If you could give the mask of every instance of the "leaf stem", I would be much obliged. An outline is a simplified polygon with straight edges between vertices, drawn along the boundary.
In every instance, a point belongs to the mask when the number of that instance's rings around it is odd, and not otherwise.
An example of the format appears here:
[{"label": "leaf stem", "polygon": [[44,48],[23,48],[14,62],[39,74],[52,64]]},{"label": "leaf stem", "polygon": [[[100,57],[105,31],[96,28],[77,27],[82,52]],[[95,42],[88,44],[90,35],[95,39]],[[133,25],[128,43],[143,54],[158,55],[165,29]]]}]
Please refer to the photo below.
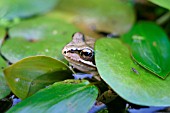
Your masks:
[{"label": "leaf stem", "polygon": [[162,16],[156,20],[156,22],[158,25],[162,25],[170,19],[170,11],[166,13]]}]

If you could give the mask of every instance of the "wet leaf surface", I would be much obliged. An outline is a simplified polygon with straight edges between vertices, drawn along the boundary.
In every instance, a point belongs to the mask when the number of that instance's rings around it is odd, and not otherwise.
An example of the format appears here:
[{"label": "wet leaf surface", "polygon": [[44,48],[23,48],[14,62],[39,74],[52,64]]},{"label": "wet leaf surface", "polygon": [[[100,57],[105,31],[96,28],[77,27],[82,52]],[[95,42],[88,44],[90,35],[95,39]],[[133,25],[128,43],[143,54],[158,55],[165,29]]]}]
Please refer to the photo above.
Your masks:
[{"label": "wet leaf surface", "polygon": [[85,81],[75,80],[66,80],[68,81],[58,82],[50,86],[45,89],[41,90],[32,96],[24,100],[15,106],[6,113],[24,113],[28,111],[33,113],[40,112],[57,113],[55,112],[70,113],[70,112],[77,113],[87,113],[90,108],[92,107],[95,102],[98,92],[97,88],[93,85],[89,85],[89,82],[84,80]]},{"label": "wet leaf surface", "polygon": [[124,35],[123,34],[122,40],[130,45],[132,54],[132,56],[135,60],[137,62],[144,67],[157,75],[162,78],[165,79],[168,75],[170,71],[170,43],[166,34],[160,27],[155,24],[151,22],[140,22],[136,24],[130,32]]},{"label": "wet leaf surface", "polygon": [[169,6],[170,2],[169,0],[148,0],[151,2],[163,7],[169,9],[170,11],[170,4]]},{"label": "wet leaf surface", "polygon": [[5,69],[4,71],[5,77],[8,83],[10,88],[15,95],[20,98],[23,99],[33,94],[39,90],[55,82],[64,80],[69,78],[73,78],[71,70],[64,64],[62,62],[52,58],[45,56],[33,56],[35,57],[30,57],[23,59],[16,63],[6,68]]},{"label": "wet leaf surface", "polygon": [[5,38],[6,33],[5,29],[1,27],[0,28],[0,46],[1,46],[4,36]]},{"label": "wet leaf surface", "polygon": [[20,17],[28,17],[32,16],[36,14],[41,14],[46,12],[50,10],[55,6],[58,1],[59,0],[1,0],[0,5],[0,18],[3,19],[12,19]]},{"label": "wet leaf surface", "polygon": [[6,67],[6,64],[4,60],[0,57],[0,99],[4,98],[5,97],[10,94],[10,90],[8,86],[4,77],[2,69]]},{"label": "wet leaf surface", "polygon": [[63,47],[71,40],[71,35],[75,32],[79,30],[73,26],[74,25],[69,24],[62,20],[57,18],[58,17],[54,17],[42,16],[44,17],[39,17],[22,21],[21,22],[10,29],[9,32],[10,39],[6,41],[2,48],[1,49],[2,53],[10,62],[14,63],[25,57],[37,55],[44,55],[52,57],[60,60],[64,60],[63,56],[61,52]]},{"label": "wet leaf surface", "polygon": [[152,106],[169,106],[170,104],[170,92],[169,88],[170,82],[170,77],[168,77],[164,80],[161,79],[155,76],[150,72],[146,70],[137,64],[131,59],[130,54],[128,47],[123,44],[120,40],[116,39],[102,39],[98,40],[95,46],[95,53],[96,65],[99,73],[102,78],[116,93],[129,102],[141,105]]}]

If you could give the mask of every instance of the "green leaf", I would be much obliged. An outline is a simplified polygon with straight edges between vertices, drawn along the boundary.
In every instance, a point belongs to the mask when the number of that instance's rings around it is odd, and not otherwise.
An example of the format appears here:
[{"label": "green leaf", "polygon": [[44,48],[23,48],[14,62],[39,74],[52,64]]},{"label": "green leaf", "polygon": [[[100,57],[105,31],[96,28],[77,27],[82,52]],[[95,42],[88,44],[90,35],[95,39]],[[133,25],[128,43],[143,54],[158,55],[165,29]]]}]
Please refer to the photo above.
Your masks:
[{"label": "green leaf", "polygon": [[50,10],[55,6],[58,1],[59,0],[1,0],[0,5],[0,18],[3,19],[12,19],[18,17],[29,17],[36,14],[41,14],[46,12]]},{"label": "green leaf", "polygon": [[99,73],[101,77],[116,93],[129,102],[141,105],[152,106],[169,106],[170,104],[170,92],[169,88],[170,84],[170,77],[167,77],[167,79],[163,80],[156,77],[151,73],[135,63],[132,59],[131,59],[129,50],[120,40],[116,39],[100,39],[96,41],[95,50],[95,55],[96,65]]},{"label": "green leaf", "polygon": [[7,84],[3,74],[1,69],[0,71],[0,99],[4,98],[5,97],[10,94],[10,90]]},{"label": "green leaf", "polygon": [[149,22],[139,22],[133,27],[131,31],[123,36],[122,39],[131,46],[132,53],[132,57],[141,65],[152,72],[159,76],[159,77],[164,78],[169,74],[170,70],[170,44],[168,38],[168,37],[165,33],[160,27],[153,23]]},{"label": "green leaf", "polygon": [[4,77],[2,69],[6,67],[6,64],[4,60],[0,57],[0,99],[1,99],[7,96],[8,94],[9,96],[10,90],[8,86]]},{"label": "green leaf", "polygon": [[151,2],[165,8],[170,10],[170,1],[168,0],[148,0]]},{"label": "green leaf", "polygon": [[9,33],[10,39],[6,41],[1,50],[3,55],[11,62],[14,63],[22,59],[23,58],[30,56],[40,55],[44,55],[52,57],[60,60],[64,60],[64,58],[62,54],[62,49],[71,39],[72,34],[77,31],[79,30],[72,25],[56,17],[52,17],[44,16],[32,19],[28,19],[24,21],[22,21],[17,25],[9,29]]},{"label": "green leaf", "polygon": [[132,4],[129,2],[122,1],[118,0],[107,0],[107,2],[104,0],[83,0],[85,1],[77,0],[62,0],[58,3],[57,8],[57,13],[59,13],[63,16],[61,17],[64,18],[70,21],[78,26],[85,34],[90,35],[94,35],[95,32],[103,32],[110,33],[121,34],[126,32],[130,29],[133,24],[135,20],[135,15]]},{"label": "green leaf", "polygon": [[40,89],[45,87],[57,81],[61,81],[66,79],[68,78],[72,78],[71,74],[72,74],[71,70],[66,65],[59,61],[49,57],[43,56],[33,56],[35,57],[30,57],[23,59],[16,63],[8,67],[4,70],[5,77],[8,83],[10,88],[15,95],[22,99],[23,99],[33,94]]},{"label": "green leaf", "polygon": [[0,57],[0,99],[4,98],[5,97],[10,94],[10,90],[7,84],[5,78],[4,80],[4,76],[3,73],[2,68],[6,67],[6,64],[4,60]]},{"label": "green leaf", "polygon": [[6,33],[5,29],[1,27],[0,28],[0,46],[1,46],[4,36],[5,38]]},{"label": "green leaf", "polygon": [[97,88],[93,85],[89,85],[89,83],[88,81],[72,80],[66,80],[68,81],[60,82],[56,83],[50,86],[49,87],[38,92],[32,96],[24,100],[15,106],[6,113],[24,113],[30,111],[28,112],[35,113],[39,112],[48,113],[87,113],[90,108],[92,107],[95,102],[98,92]]}]

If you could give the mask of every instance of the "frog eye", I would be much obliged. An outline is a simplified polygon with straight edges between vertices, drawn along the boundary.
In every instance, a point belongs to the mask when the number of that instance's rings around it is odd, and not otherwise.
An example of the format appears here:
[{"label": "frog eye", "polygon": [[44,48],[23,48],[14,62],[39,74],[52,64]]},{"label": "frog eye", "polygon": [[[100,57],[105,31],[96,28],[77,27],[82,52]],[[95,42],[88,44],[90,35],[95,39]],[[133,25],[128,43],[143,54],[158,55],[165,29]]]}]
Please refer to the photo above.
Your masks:
[{"label": "frog eye", "polygon": [[93,50],[86,48],[87,49],[83,49],[80,53],[80,54],[82,58],[82,59],[87,60],[92,60],[93,58],[93,54],[94,56]]}]

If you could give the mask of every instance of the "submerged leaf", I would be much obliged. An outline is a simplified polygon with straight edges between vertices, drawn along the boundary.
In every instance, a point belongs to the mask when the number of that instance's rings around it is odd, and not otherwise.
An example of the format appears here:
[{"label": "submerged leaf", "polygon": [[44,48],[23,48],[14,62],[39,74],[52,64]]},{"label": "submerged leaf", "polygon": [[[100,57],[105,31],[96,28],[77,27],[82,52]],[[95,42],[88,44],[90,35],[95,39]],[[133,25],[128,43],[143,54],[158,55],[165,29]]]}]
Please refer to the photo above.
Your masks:
[{"label": "submerged leaf", "polygon": [[13,19],[17,17],[29,17],[36,14],[41,14],[46,12],[50,10],[55,6],[58,1],[59,0],[1,0],[0,5],[0,18],[3,19]]},{"label": "submerged leaf", "polygon": [[77,31],[79,30],[72,25],[56,17],[52,17],[44,16],[43,17],[39,17],[22,21],[20,23],[9,29],[9,33],[10,39],[6,41],[7,42],[3,45],[1,50],[3,55],[11,62],[14,63],[22,59],[23,58],[30,56],[39,55],[44,55],[59,59],[59,60],[63,60],[62,49],[71,39],[72,34]]}]

